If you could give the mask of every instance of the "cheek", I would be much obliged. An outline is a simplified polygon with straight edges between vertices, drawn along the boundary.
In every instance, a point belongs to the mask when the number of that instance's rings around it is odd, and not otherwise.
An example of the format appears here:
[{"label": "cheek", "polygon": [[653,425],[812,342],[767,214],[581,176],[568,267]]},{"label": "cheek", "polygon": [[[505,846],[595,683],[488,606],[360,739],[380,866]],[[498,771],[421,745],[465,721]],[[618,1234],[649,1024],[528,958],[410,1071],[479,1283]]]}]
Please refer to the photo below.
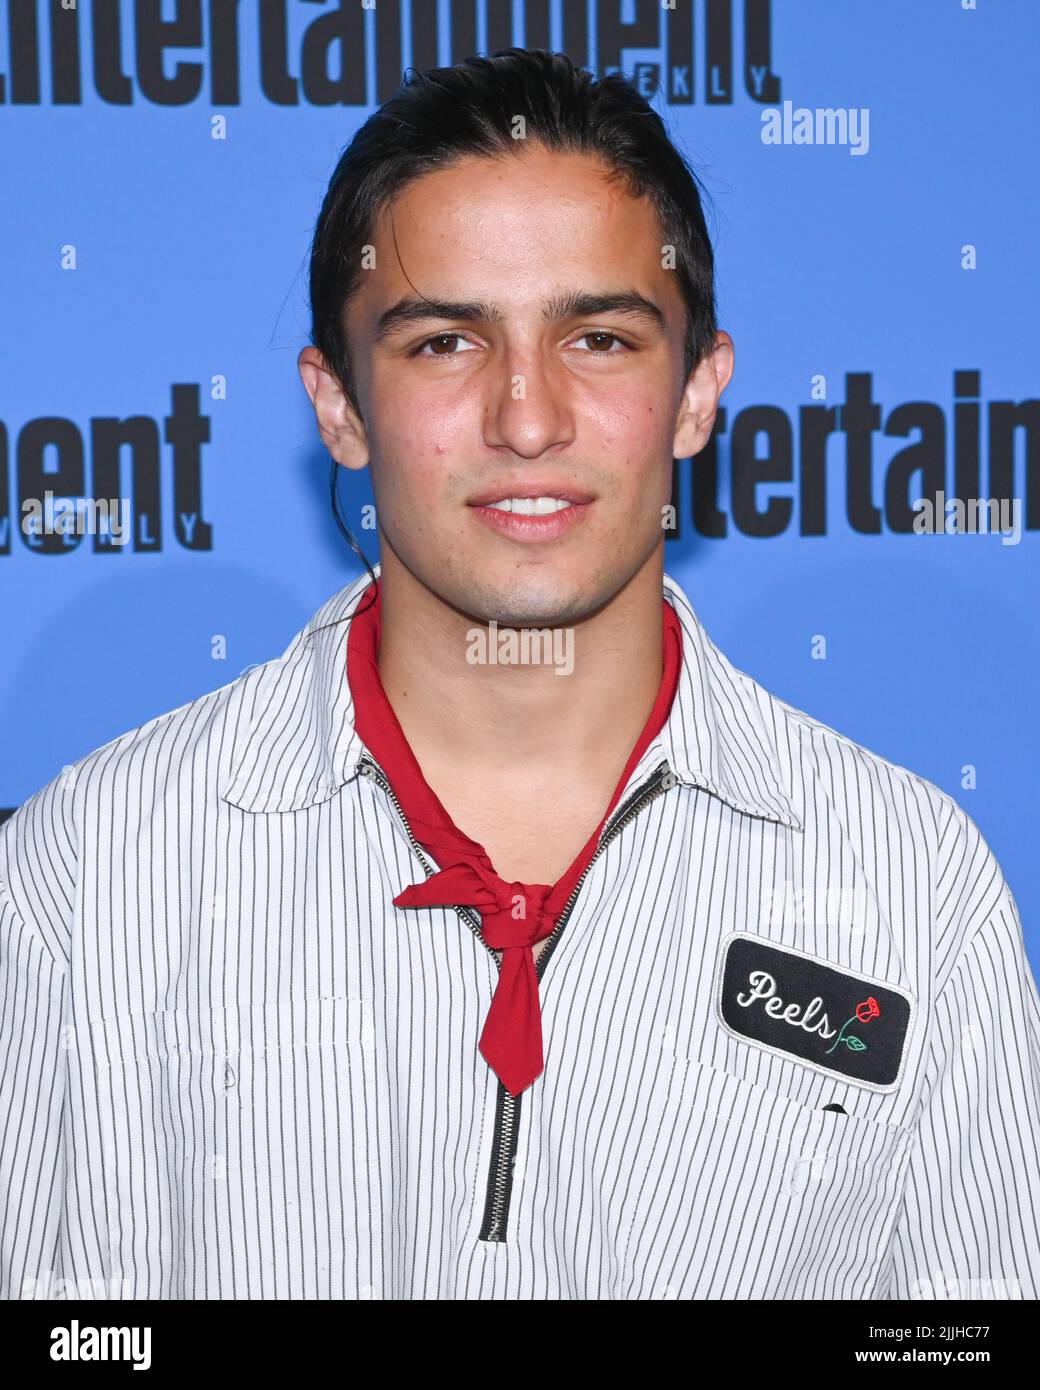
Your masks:
[{"label": "cheek", "polygon": [[398,515],[410,517],[409,525],[415,525],[420,516],[424,527],[450,503],[451,471],[449,465],[451,454],[450,447],[442,440],[423,438],[411,430],[395,438],[393,449],[379,454],[383,499]]},{"label": "cheek", "polygon": [[588,417],[593,427],[599,434],[605,445],[620,456],[649,459],[660,450],[660,440],[672,432],[666,404],[656,392],[631,391],[598,398]]},{"label": "cheek", "polygon": [[380,434],[381,456],[395,462],[395,467],[409,473],[442,471],[448,462],[459,457],[465,432],[457,418],[418,407],[414,402],[401,402],[400,409],[383,413]]},{"label": "cheek", "polygon": [[425,421],[422,416],[403,404],[399,411],[383,411],[371,431],[375,457],[383,462],[383,471],[397,490],[408,491],[425,484],[442,473],[451,451],[450,439],[445,431]]},{"label": "cheek", "polygon": [[603,419],[600,435],[605,457],[611,460],[623,483],[627,481],[631,490],[642,492],[648,488],[656,492],[652,484],[659,482],[670,489],[672,459],[671,452],[674,430],[662,402],[641,400],[626,402],[623,409],[614,409],[609,419]]}]

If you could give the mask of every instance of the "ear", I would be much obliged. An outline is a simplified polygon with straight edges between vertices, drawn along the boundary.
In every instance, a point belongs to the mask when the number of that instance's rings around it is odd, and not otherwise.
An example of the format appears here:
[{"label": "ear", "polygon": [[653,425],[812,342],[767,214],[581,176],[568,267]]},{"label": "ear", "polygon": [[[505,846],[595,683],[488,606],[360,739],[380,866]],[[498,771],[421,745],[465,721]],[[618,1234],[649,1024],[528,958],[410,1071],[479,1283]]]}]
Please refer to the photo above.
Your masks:
[{"label": "ear", "polygon": [[347,468],[362,469],[369,464],[370,448],[363,420],[348,399],[335,375],[329,369],[321,353],[310,345],[300,351],[297,363],[302,382],[314,408],[320,437],[333,458]]},{"label": "ear", "polygon": [[673,458],[680,459],[697,455],[706,444],[715,422],[719,399],[732,375],[734,364],[734,349],[732,340],[726,331],[719,330],[713,348],[696,364],[685,385],[677,419],[673,447]]}]

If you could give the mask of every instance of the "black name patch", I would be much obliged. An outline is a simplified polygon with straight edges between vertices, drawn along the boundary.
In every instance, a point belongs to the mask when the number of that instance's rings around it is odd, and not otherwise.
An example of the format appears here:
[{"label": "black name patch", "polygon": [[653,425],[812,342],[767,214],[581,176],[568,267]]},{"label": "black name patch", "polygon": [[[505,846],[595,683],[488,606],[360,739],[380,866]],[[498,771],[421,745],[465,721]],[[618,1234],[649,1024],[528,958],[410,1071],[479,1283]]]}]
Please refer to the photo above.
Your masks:
[{"label": "black name patch", "polygon": [[722,943],[716,985],[716,1002],[720,1019],[730,1033],[765,1049],[796,1058],[823,1072],[840,1075],[857,1084],[877,1090],[894,1090],[902,1072],[906,1039],[915,1008],[914,999],[903,989],[849,972],[789,947],[782,947],[749,933],[731,933]]}]

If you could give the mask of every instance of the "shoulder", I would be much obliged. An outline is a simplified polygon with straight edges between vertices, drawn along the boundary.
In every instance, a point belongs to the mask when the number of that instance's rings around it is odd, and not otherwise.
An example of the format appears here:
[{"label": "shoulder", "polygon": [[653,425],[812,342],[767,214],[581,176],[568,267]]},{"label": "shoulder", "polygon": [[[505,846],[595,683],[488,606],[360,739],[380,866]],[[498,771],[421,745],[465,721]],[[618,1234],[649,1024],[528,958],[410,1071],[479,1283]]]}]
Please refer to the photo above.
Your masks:
[{"label": "shoulder", "polygon": [[803,803],[814,799],[831,821],[839,820],[844,835],[865,863],[885,863],[890,876],[904,884],[908,875],[929,885],[931,902],[931,935],[937,968],[960,957],[967,942],[984,926],[1004,920],[1013,935],[1021,933],[1015,900],[994,851],[973,816],[955,798],[929,779],[887,758],[768,692],[762,692],[778,725],[786,729],[797,752],[792,774],[800,783]]},{"label": "shoulder", "polygon": [[[283,749],[285,730],[317,717],[311,704],[323,694],[316,682],[319,675],[333,685],[346,630],[342,625],[370,581],[366,573],[332,594],[293,636],[281,655],[246,668],[235,679],[122,733],[64,768],[25,801],[0,828],[0,892],[8,912],[44,937],[55,954],[68,950],[78,899],[93,891],[103,892],[106,877],[144,873],[140,860],[160,856],[165,872],[173,872],[180,858],[207,839],[211,812],[229,784],[234,767],[250,753],[252,730],[266,720],[275,750]],[[313,730],[305,730],[292,746],[294,751],[314,743]]]},{"label": "shoulder", "polygon": [[800,770],[804,776],[825,782],[832,792],[839,791],[857,806],[873,804],[880,811],[899,818],[905,816],[908,806],[916,807],[936,829],[952,815],[963,813],[956,800],[933,782],[909,768],[890,759],[774,695],[763,691],[777,721],[787,729],[792,741],[799,749]]},{"label": "shoulder", "polygon": [[256,696],[270,670],[286,659],[281,657],[247,669],[226,685],[192,699],[125,732],[64,767],[17,808],[0,827],[0,892],[23,923],[42,938],[54,957],[67,956],[82,865],[88,860],[104,872],[104,864],[133,851],[136,830],[158,804],[176,802],[185,813],[195,814],[213,786],[225,759],[231,755],[239,725],[249,721]]}]

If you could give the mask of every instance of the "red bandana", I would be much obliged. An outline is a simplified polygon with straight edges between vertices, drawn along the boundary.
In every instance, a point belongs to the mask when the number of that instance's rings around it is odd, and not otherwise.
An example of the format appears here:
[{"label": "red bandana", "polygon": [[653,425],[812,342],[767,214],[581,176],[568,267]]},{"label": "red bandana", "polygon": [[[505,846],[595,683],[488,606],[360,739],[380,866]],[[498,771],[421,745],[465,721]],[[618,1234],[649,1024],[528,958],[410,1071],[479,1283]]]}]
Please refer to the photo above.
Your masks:
[{"label": "red bandana", "polygon": [[666,721],[676,690],[682,655],[681,626],[673,608],[663,597],[663,675],[657,698],[643,731],[630,756],[602,820],[574,862],[555,885],[508,883],[498,875],[481,845],[460,832],[425,779],[381,684],[377,663],[381,626],[381,587],[377,581],[375,602],[369,605],[374,587],[370,584],[349,627],[346,673],[353,701],[356,731],[389,780],[414,838],[443,867],[423,882],[407,887],[392,900],[395,906],[410,907],[473,905],[481,911],[483,940],[490,948],[503,952],[499,978],[479,1043],[480,1052],[511,1094],[518,1095],[540,1075],[544,1067],[538,982],[532,947],[549,936],[595,851],[600,834],[639,759]]}]

